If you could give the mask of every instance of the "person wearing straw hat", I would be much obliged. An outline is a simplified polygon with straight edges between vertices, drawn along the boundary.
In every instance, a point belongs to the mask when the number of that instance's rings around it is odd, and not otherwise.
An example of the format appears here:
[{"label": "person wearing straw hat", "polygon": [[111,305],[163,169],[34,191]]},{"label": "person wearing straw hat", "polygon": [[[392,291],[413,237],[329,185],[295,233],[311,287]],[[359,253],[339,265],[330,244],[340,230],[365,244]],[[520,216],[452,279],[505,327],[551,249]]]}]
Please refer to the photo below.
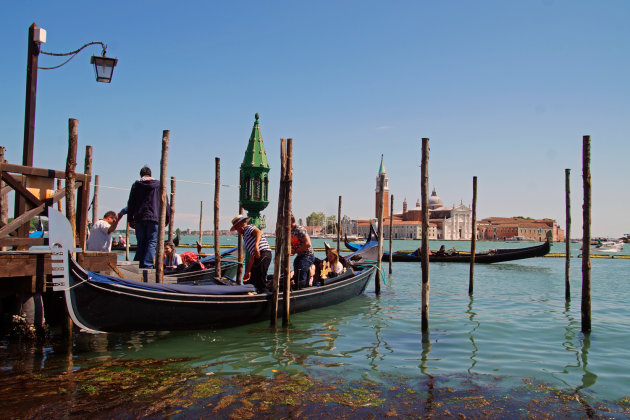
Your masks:
[{"label": "person wearing straw hat", "polygon": [[243,215],[238,215],[232,219],[232,226],[230,231],[236,230],[238,233],[243,235],[245,246],[250,256],[245,271],[243,278],[243,282],[250,282],[255,286],[259,293],[269,292],[266,286],[267,273],[271,262],[272,256],[271,248],[268,243],[263,232],[255,226],[247,224],[250,218]]}]

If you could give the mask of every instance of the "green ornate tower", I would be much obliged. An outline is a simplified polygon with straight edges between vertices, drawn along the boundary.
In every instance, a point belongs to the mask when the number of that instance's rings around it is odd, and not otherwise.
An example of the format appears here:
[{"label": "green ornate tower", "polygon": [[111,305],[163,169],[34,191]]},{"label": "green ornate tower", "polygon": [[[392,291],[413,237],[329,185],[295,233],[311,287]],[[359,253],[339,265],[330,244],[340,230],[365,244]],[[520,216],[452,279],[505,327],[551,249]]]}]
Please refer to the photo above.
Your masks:
[{"label": "green ornate tower", "polygon": [[240,189],[239,202],[247,212],[247,216],[251,218],[250,224],[253,224],[259,228],[264,229],[264,218],[261,218],[260,212],[264,210],[269,204],[268,197],[269,181],[268,174],[270,170],[259,126],[259,114],[255,113],[255,121],[244,158],[240,170]]}]

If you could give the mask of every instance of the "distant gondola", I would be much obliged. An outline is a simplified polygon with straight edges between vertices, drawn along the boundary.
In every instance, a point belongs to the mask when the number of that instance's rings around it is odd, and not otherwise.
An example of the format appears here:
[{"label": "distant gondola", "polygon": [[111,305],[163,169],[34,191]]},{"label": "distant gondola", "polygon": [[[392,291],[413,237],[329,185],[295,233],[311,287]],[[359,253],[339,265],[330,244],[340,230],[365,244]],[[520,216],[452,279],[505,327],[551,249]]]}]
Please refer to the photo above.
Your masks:
[{"label": "distant gondola", "polygon": [[[268,293],[257,293],[252,285],[197,285],[145,283],[86,271],[71,258],[72,231],[66,218],[55,209],[49,208],[51,247],[54,271],[53,290],[64,292],[69,313],[74,323],[82,329],[92,332],[187,330],[222,328],[269,319],[272,295]],[[375,271],[375,266],[354,264],[354,268],[350,266],[345,273],[329,280],[320,286],[304,288],[291,293],[291,312],[299,312],[336,304],[361,294]],[[353,254],[349,260],[363,262],[374,257],[374,250],[369,246]]]},{"label": "distant gondola", "polygon": [[[511,249],[492,249],[488,251],[475,254],[475,263],[495,263],[543,256],[549,253],[551,245],[551,234],[549,231],[545,243],[535,246],[523,248]],[[432,251],[429,255],[429,262],[459,262],[470,263],[470,253],[454,251],[441,253],[438,251]],[[421,262],[420,249],[410,252],[399,251],[392,254],[392,261],[397,262]],[[377,241],[377,236],[372,226],[370,226],[370,233],[366,243],[373,243]],[[359,247],[355,244],[348,242],[346,237],[345,245],[348,249],[353,250]],[[383,253],[383,260],[389,260],[389,253]]]}]

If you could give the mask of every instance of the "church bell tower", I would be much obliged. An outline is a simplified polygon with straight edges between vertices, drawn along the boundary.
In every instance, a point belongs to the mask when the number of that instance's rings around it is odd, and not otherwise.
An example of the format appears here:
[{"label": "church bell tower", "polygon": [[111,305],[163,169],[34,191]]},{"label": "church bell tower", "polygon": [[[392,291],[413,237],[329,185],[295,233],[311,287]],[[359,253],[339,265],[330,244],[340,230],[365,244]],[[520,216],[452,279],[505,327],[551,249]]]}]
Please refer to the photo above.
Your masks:
[{"label": "church bell tower", "polygon": [[389,196],[388,179],[384,165],[383,159],[383,155],[381,155],[381,161],[379,170],[378,175],[376,178],[375,199],[375,218],[378,218],[379,198],[379,179],[381,174],[385,174],[384,181],[384,194],[383,213],[383,217],[385,218],[389,217],[390,210],[389,209]]}]

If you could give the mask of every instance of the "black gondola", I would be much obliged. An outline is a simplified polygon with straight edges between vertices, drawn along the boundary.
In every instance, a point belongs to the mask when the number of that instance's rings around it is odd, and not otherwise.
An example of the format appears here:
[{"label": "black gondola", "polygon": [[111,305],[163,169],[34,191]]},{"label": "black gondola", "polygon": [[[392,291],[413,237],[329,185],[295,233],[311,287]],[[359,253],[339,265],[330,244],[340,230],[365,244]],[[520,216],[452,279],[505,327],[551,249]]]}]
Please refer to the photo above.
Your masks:
[{"label": "black gondola", "polygon": [[[551,233],[548,232],[546,241],[542,244],[530,247],[511,249],[493,249],[483,252],[475,253],[475,263],[480,263],[484,264],[510,261],[535,257],[540,257],[549,253],[551,246]],[[429,252],[429,262],[460,262],[469,263],[471,259],[469,252],[453,251],[447,251],[443,253],[436,251]],[[400,251],[392,253],[392,261],[397,262],[421,262],[420,249],[417,249],[411,252]],[[377,236],[372,226],[370,226],[370,234],[365,245],[377,242]],[[352,251],[356,249],[360,246],[348,242],[347,237],[345,239],[345,246]],[[383,260],[389,260],[389,253],[385,252],[383,255]]]},{"label": "black gondola", "polygon": [[[176,330],[188,330],[222,328],[250,323],[268,319],[270,315],[271,293],[256,293],[254,286],[162,284],[146,283],[88,272],[81,267],[70,257],[72,236],[70,225],[62,214],[53,208],[49,208],[50,231],[54,276],[53,290],[64,291],[67,305],[71,318],[82,329],[93,332]],[[336,304],[361,294],[375,271],[375,267],[365,265],[352,267],[343,274],[320,286],[306,288],[291,293],[291,312],[299,312]],[[366,248],[356,252],[351,260],[365,260],[373,257],[373,249]]]}]

